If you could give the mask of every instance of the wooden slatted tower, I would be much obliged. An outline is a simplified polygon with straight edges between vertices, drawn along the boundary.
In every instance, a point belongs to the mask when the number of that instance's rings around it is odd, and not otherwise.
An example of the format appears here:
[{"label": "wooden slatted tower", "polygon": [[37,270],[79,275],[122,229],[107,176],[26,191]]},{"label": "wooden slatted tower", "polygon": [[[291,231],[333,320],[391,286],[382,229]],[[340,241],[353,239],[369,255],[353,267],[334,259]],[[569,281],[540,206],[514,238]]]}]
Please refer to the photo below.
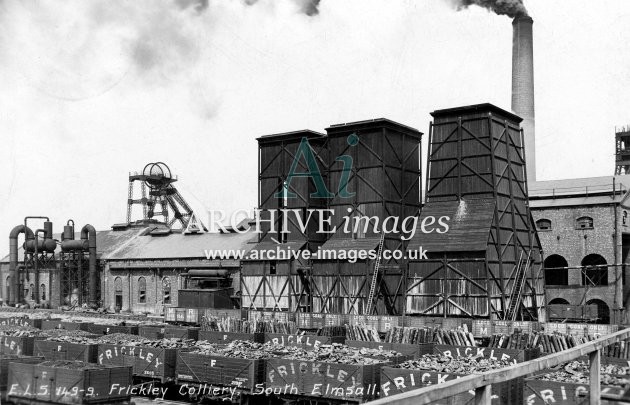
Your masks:
[{"label": "wooden slatted tower", "polygon": [[[528,204],[523,134],[519,126],[521,118],[489,103],[465,107],[434,111],[430,137],[426,201],[420,220],[429,216],[448,216],[450,228],[448,232],[424,234],[418,231],[409,246],[409,250],[421,246],[428,251],[429,259],[410,262],[407,284],[407,313],[437,316],[487,317],[494,319],[507,319],[512,297],[519,300],[516,319],[540,319],[544,305],[543,276],[541,269],[541,249]],[[519,277],[519,257],[531,257],[525,274]],[[522,278],[522,292],[512,295]]]},{"label": "wooden slatted tower", "polygon": [[[344,231],[344,217],[376,217],[379,227],[387,216],[402,218],[419,215],[421,188],[420,179],[420,150],[422,133],[415,129],[384,118],[371,120],[334,125],[326,129],[328,137],[328,189],[335,192],[335,197],[329,200],[328,208],[333,210],[332,224],[337,230],[321,248],[327,251],[378,250],[381,235],[370,225],[365,233],[361,225],[357,232],[351,222],[349,233]],[[379,263],[373,305],[368,303],[376,260],[359,260],[354,263],[343,260],[320,260],[314,260],[312,285],[316,298],[313,309],[318,312],[364,314],[369,307],[370,314],[402,314],[403,303],[406,262],[394,259],[384,260]],[[384,236],[383,249],[391,251],[404,249],[401,233],[389,233]],[[352,162],[351,167],[346,163],[342,164],[344,160]]]},{"label": "wooden slatted tower", "polygon": [[[321,174],[325,182],[326,170],[326,135],[308,130],[261,136],[258,140],[259,149],[258,174],[258,208],[263,211],[259,239],[257,244],[250,253],[278,249],[283,251],[309,249],[313,250],[324,242],[326,234],[317,233],[317,214],[307,224],[304,233],[294,215],[289,215],[285,217],[278,215],[274,217],[272,233],[269,210],[297,210],[303,215],[307,209],[325,208],[328,204],[326,199],[312,197],[316,190],[315,184],[307,177],[294,176],[290,178],[291,169],[296,173],[305,173],[309,171],[308,158],[312,156],[321,170]],[[242,265],[241,284],[242,308],[278,310],[311,310],[312,295],[308,281],[312,268],[308,261],[286,259],[288,260],[245,260]],[[308,156],[301,154],[308,148]],[[289,232],[282,233],[283,228]]]}]

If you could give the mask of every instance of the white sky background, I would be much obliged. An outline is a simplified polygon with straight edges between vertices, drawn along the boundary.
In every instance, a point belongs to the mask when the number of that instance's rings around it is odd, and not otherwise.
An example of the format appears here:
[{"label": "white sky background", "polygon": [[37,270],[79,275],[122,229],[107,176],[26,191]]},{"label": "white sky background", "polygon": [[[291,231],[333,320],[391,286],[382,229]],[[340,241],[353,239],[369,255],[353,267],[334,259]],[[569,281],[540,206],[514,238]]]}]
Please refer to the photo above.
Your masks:
[{"label": "white sky background", "polygon": [[[196,208],[224,209],[253,208],[257,200],[257,136],[306,128],[321,131],[330,124],[386,117],[428,133],[431,110],[487,102],[510,109],[512,20],[474,7],[456,13],[446,0],[321,0],[319,15],[310,17],[298,12],[294,0],[262,0],[249,7],[240,0],[212,0],[202,13],[180,6],[187,1],[19,1],[0,0],[0,256],[8,252],[8,232],[27,215],[50,215],[57,233],[69,217],[80,227],[87,222],[102,230],[125,220],[128,172],[139,170],[148,162],[165,161],[179,177],[177,185]],[[614,174],[614,127],[630,123],[630,1],[527,0],[526,4],[534,20],[537,158],[539,180]],[[423,172],[426,164],[426,135],[423,141]]]}]

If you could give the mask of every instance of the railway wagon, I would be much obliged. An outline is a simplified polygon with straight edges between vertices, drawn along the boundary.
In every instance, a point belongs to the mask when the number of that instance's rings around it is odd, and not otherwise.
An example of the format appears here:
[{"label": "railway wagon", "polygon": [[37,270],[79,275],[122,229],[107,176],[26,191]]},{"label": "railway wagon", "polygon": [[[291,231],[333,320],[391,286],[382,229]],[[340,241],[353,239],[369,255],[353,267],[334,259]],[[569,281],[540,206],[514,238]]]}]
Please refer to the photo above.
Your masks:
[{"label": "railway wagon", "polygon": [[7,385],[9,364],[14,362],[21,363],[39,363],[45,360],[43,357],[35,356],[23,356],[2,354],[0,357],[0,398],[4,400],[4,397]]},{"label": "railway wagon", "polygon": [[389,362],[371,364],[343,364],[284,359],[278,358],[266,360],[266,369],[265,388],[274,394],[289,395],[299,395],[345,401],[365,401],[376,398],[380,379],[380,370],[382,366],[393,364]]},{"label": "railway wagon", "polygon": [[5,354],[22,355],[29,356],[33,354],[34,337],[28,336],[0,336],[0,354]]},{"label": "railway wagon", "polygon": [[138,335],[138,326],[134,325],[118,325],[96,324],[91,324],[87,327],[89,332],[97,335],[111,334],[116,333],[120,333]]},{"label": "railway wagon", "polygon": [[55,329],[76,330],[88,331],[89,327],[92,323],[86,322],[74,322],[70,321],[50,320],[42,320],[41,330]]},{"label": "railway wagon", "polygon": [[259,343],[264,343],[264,333],[249,333],[233,332],[211,331],[203,331],[203,330],[199,332],[198,341],[206,341],[210,343],[228,343],[234,340],[242,340],[251,341]]},{"label": "railway wagon", "polygon": [[219,386],[233,386],[244,390],[253,391],[257,384],[264,384],[265,360],[232,358],[180,351],[177,353],[176,372],[177,381],[179,384],[188,382],[197,383],[206,383]]},{"label": "railway wagon", "polygon": [[[439,384],[466,376],[463,374],[458,374],[444,373],[425,370],[415,370],[391,367],[383,367],[381,371],[380,386],[380,397],[383,398],[432,385]],[[511,381],[498,384],[492,386],[492,399],[491,401],[493,405],[510,404],[518,404],[522,402],[523,388],[523,379],[516,379]],[[474,391],[469,391],[431,404],[434,405],[465,405],[473,402],[475,395]]]},{"label": "railway wagon", "polygon": [[34,341],[33,352],[34,356],[41,356],[46,360],[61,360],[80,361],[88,363],[96,363],[98,354],[98,344],[90,344],[63,342],[37,339]]},{"label": "railway wagon", "polygon": [[341,336],[321,336],[305,334],[291,334],[269,333],[265,333],[264,338],[264,342],[271,342],[274,344],[284,346],[292,346],[301,347],[308,350],[316,349],[324,345],[329,345],[333,343],[345,344],[345,337]]},{"label": "railway wagon", "polygon": [[131,367],[125,366],[98,366],[80,362],[67,362],[63,365],[53,364],[56,362],[44,362],[39,364],[11,363],[9,369],[7,389],[7,397],[10,402],[17,404],[23,403],[28,404],[39,403],[68,404],[121,403],[130,399],[127,388],[133,385]]},{"label": "railway wagon", "polygon": [[19,317],[0,317],[0,325],[28,326],[36,328],[41,330],[42,323],[42,319],[35,318]]},{"label": "railway wagon", "polygon": [[364,341],[350,340],[345,343],[351,347],[394,351],[411,358],[418,358],[424,354],[434,353],[433,352],[435,344],[431,343],[409,344],[401,343],[374,342]]},{"label": "railway wagon", "polygon": [[[589,383],[582,384],[567,382],[547,381],[535,378],[529,378],[525,380],[523,404],[532,405],[545,405],[551,403],[558,405],[575,405],[573,404],[587,405],[590,403],[588,395],[589,391]],[[601,385],[601,393],[603,399],[618,400],[624,395],[625,389],[621,387],[607,386]]]},{"label": "railway wagon", "polygon": [[175,366],[177,349],[142,346],[134,346],[110,344],[98,344],[98,364],[116,366],[132,366],[133,375],[137,378],[159,380],[162,382],[169,382],[175,380]]}]

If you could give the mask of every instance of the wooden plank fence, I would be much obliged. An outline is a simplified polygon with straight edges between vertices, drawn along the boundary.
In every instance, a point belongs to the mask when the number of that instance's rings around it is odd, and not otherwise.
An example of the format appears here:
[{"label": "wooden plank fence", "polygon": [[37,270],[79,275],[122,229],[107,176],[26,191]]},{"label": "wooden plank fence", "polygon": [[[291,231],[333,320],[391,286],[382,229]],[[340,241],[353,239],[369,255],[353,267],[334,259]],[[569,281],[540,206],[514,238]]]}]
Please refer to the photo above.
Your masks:
[{"label": "wooden plank fence", "polygon": [[474,401],[475,405],[490,405],[491,401],[492,384],[496,384],[532,374],[579,358],[588,354],[590,365],[589,392],[590,404],[600,403],[600,373],[601,349],[610,345],[630,338],[630,328],[600,338],[561,352],[555,353],[550,355],[481,374],[471,375],[437,385],[427,387],[395,395],[370,402],[371,405],[423,405],[472,390],[476,391]]}]

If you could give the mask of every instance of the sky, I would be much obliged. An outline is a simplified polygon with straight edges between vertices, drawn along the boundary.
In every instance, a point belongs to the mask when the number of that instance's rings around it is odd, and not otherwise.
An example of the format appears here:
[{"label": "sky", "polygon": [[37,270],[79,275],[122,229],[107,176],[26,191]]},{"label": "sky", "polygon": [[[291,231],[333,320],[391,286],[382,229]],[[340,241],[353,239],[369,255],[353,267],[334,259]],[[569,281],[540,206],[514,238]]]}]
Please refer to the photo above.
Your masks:
[{"label": "sky", "polygon": [[[101,231],[126,220],[128,173],[141,170],[148,162],[165,161],[178,178],[177,186],[196,211],[252,209],[257,203],[257,136],[309,128],[321,132],[331,124],[385,117],[428,133],[432,110],[488,102],[510,110],[512,20],[475,6],[457,11],[451,0],[321,0],[317,10],[307,8],[308,0],[100,0],[36,1],[0,0],[0,235],[7,235],[6,244],[0,243],[0,256],[8,252],[8,232],[27,215],[50,216],[58,233],[70,217],[79,227],[88,222]],[[630,3],[626,0],[532,0],[524,2],[534,20],[537,180],[610,175],[614,173],[614,127],[630,124],[630,28]],[[422,153],[423,171],[426,160],[426,135]]]}]

